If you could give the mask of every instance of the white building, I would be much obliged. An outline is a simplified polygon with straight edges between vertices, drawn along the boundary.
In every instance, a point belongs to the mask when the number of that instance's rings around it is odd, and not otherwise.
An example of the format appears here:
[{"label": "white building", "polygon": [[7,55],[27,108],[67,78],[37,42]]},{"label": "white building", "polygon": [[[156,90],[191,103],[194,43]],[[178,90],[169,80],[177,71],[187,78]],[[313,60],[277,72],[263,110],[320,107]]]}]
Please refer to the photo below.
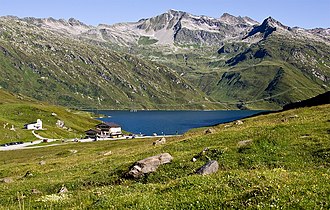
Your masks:
[{"label": "white building", "polygon": [[30,130],[41,130],[42,128],[42,121],[39,119],[36,120],[38,121],[33,123],[27,124],[24,125],[25,129]]}]

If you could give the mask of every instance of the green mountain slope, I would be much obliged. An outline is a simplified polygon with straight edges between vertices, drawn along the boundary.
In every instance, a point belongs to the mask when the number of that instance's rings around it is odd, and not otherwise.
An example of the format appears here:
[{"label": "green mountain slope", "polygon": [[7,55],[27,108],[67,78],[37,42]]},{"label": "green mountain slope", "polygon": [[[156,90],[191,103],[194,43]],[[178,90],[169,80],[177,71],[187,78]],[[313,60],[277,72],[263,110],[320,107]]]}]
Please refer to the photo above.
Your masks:
[{"label": "green mountain slope", "polygon": [[[282,106],[288,103],[303,100],[324,92],[329,89],[330,70],[328,66],[330,59],[329,54],[330,46],[316,41],[310,43],[306,46],[306,42],[291,39],[287,40],[283,36],[274,34],[257,44],[252,45],[250,48],[228,60],[227,63],[230,67],[230,71],[224,73],[219,81],[216,88],[212,90],[211,95],[215,95],[225,89],[227,91],[225,95],[244,101],[247,106],[253,107],[253,102],[263,101]],[[235,90],[233,96],[233,91],[227,90]]]},{"label": "green mountain slope", "polygon": [[151,62],[142,60],[124,53],[117,53],[106,47],[80,40],[76,37],[51,31],[15,18],[8,18],[2,17],[0,21],[0,71],[2,75],[0,79],[0,86],[10,91],[23,94],[41,100],[57,104],[81,108],[90,107],[120,109],[144,109],[188,109],[221,108],[221,106],[201,103],[205,100],[205,94],[195,88],[168,67]]},{"label": "green mountain slope", "polygon": [[[0,208],[4,209],[35,208],[72,209],[193,209],[266,209],[275,208],[294,209],[301,208],[312,209],[316,207],[326,209],[330,207],[329,190],[330,186],[329,166],[330,162],[329,155],[330,150],[329,135],[329,105],[292,110],[245,119],[243,125],[232,123],[216,126],[212,134],[205,134],[206,127],[190,131],[182,137],[167,139],[166,145],[152,146],[153,139],[141,139],[114,141],[101,141],[89,143],[75,143],[54,147],[14,151],[1,152],[0,183]],[[134,162],[166,151],[174,157],[172,163],[160,166],[156,172],[137,180],[125,179],[123,176]],[[205,176],[195,175],[195,171],[210,159],[219,161],[219,171],[214,174]],[[210,150],[193,162],[192,158],[202,152],[207,146]],[[57,193],[64,185],[69,191],[61,195]],[[244,145],[241,141],[249,142]]]},{"label": "green mountain slope", "polygon": [[236,108],[247,109],[279,109],[287,104],[309,98],[329,90],[330,72],[330,44],[329,29],[314,29],[290,28],[269,17],[260,24],[248,17],[237,17],[225,14],[219,18],[192,15],[184,12],[171,10],[154,18],[142,19],[135,23],[122,23],[111,25],[88,26],[74,19],[65,20],[5,17],[0,17],[0,70],[3,76],[0,80],[0,86],[11,91],[54,103],[81,108],[89,107],[119,109],[231,109]]},{"label": "green mountain slope", "polygon": [[[329,29],[308,30],[300,28],[291,28],[284,25],[270,17],[266,19],[260,24],[254,22],[254,26],[249,25],[244,18],[225,15],[219,19],[208,18],[203,16],[198,19],[189,19],[186,13],[182,13],[182,17],[178,22],[179,28],[185,31],[189,30],[192,32],[180,34],[180,42],[174,33],[174,46],[168,47],[155,43],[147,46],[139,44],[133,49],[134,53],[139,54],[146,59],[150,59],[168,66],[175,70],[214,100],[231,107],[258,109],[278,109],[287,104],[309,98],[329,90],[330,60],[329,54],[330,48]],[[157,17],[146,20],[140,20],[157,29]],[[228,31],[229,27],[231,32],[242,31],[238,34],[232,34]],[[218,30],[207,29],[209,25]],[[203,20],[203,25],[199,24],[199,20]],[[210,38],[217,34],[217,38]],[[167,13],[161,16],[167,17]],[[199,36],[202,30],[203,36]]]},{"label": "green mountain slope", "polygon": [[[21,141],[29,141],[36,140],[36,137],[32,134],[31,130],[24,129],[24,125],[28,123],[34,122],[38,119],[43,120],[43,126],[45,130],[36,132],[40,134],[44,137],[51,138],[77,138],[84,137],[84,131],[95,126],[99,121],[92,119],[89,113],[67,109],[67,108],[50,105],[46,103],[40,103],[33,99],[20,95],[11,94],[1,89],[0,90],[0,144]],[[58,128],[56,124],[58,120],[63,121],[66,128]]]}]

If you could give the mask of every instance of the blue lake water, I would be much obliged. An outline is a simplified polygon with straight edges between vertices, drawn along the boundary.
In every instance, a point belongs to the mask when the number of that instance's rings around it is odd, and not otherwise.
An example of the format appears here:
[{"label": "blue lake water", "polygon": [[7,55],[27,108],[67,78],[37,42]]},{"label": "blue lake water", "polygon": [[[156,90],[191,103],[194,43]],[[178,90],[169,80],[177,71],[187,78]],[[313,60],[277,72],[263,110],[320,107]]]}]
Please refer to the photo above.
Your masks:
[{"label": "blue lake water", "polygon": [[109,117],[100,118],[98,119],[107,122],[113,122],[121,125],[124,130],[137,134],[141,133],[147,135],[151,135],[156,132],[158,135],[167,134],[165,135],[176,134],[182,134],[190,129],[200,127],[210,126],[243,118],[261,112],[261,111],[242,110],[224,111],[139,111],[135,112],[125,111],[98,110],[97,113],[102,114]]}]

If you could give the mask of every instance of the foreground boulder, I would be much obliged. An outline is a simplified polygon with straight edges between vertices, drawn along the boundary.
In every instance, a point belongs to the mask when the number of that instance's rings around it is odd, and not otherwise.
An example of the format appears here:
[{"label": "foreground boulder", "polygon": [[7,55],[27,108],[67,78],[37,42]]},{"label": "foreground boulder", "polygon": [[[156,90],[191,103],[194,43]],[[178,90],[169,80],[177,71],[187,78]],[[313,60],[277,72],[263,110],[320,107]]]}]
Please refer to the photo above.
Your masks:
[{"label": "foreground boulder", "polygon": [[156,171],[159,166],[171,162],[173,158],[169,153],[164,153],[158,155],[146,158],[137,162],[131,167],[129,172],[125,175],[130,178],[137,178],[141,177],[146,174]]},{"label": "foreground boulder", "polygon": [[166,143],[166,138],[164,137],[160,138],[162,139],[157,140],[154,142],[153,143],[154,146],[164,144]]},{"label": "foreground boulder", "polygon": [[205,175],[207,175],[217,172],[219,168],[218,162],[215,160],[211,160],[196,171],[196,174]]}]

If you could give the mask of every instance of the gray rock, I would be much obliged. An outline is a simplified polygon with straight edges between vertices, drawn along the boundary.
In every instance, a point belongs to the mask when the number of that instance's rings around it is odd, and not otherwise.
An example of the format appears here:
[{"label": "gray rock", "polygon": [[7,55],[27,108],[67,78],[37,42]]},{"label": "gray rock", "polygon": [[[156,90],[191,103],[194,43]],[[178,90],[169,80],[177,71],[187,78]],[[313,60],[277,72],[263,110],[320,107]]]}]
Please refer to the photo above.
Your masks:
[{"label": "gray rock", "polygon": [[159,145],[165,144],[166,142],[166,138],[164,137],[160,138],[162,139],[157,140],[154,142],[153,143],[154,146]]},{"label": "gray rock", "polygon": [[217,172],[219,168],[218,162],[215,160],[211,160],[196,171],[196,174],[203,175],[207,175]]},{"label": "gray rock", "polygon": [[146,158],[137,162],[131,167],[129,172],[126,175],[131,178],[137,178],[141,177],[145,174],[147,174],[156,171],[159,166],[171,162],[173,158],[169,153],[165,153]]},{"label": "gray rock", "polygon": [[43,160],[39,162],[39,165],[45,165],[46,163],[47,162]]}]

